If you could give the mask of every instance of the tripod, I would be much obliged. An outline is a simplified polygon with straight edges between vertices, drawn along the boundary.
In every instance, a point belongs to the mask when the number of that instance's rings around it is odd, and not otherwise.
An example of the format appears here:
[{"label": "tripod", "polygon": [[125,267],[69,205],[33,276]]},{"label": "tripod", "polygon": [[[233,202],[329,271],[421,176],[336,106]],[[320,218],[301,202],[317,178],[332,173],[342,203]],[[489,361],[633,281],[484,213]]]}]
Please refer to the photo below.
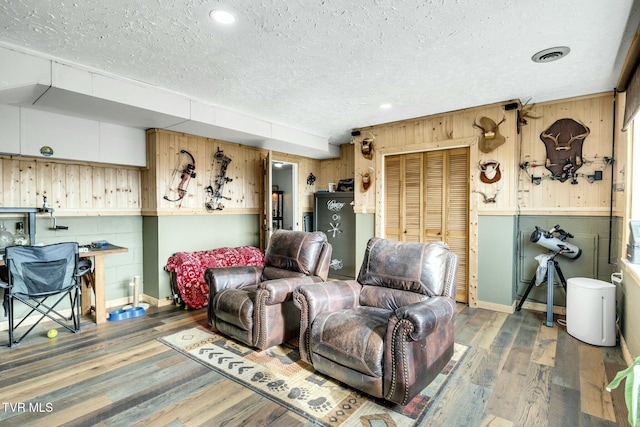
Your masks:
[{"label": "tripod", "polygon": [[[547,282],[547,315],[546,326],[551,327],[553,326],[553,306],[554,284],[554,278],[556,271],[566,295],[567,286],[567,282],[557,261],[555,260],[556,256],[569,250],[565,247],[560,247],[560,249],[554,253],[547,261],[547,269],[545,277]],[[536,274],[535,272],[515,311],[520,311],[530,292],[536,281]]]}]

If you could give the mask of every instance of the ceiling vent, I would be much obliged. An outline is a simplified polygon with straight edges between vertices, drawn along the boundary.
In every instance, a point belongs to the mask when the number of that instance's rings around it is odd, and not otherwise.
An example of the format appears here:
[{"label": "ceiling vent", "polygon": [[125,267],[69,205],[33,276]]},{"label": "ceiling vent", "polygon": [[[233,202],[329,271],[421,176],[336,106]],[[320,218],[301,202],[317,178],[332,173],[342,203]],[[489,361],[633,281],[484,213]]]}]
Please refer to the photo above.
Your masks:
[{"label": "ceiling vent", "polygon": [[535,54],[531,58],[533,62],[540,63],[545,63],[554,61],[562,58],[569,54],[571,48],[562,46],[560,47],[555,47],[546,49],[539,52]]}]

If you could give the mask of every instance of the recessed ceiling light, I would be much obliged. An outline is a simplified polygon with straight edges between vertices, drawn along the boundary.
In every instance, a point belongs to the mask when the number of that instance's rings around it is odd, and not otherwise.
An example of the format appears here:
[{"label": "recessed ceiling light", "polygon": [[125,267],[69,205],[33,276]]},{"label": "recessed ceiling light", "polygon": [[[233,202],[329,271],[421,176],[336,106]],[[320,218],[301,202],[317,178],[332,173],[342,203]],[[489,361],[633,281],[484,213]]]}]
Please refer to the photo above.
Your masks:
[{"label": "recessed ceiling light", "polygon": [[380,103],[380,108],[383,109],[389,109],[393,106],[389,103],[382,103],[381,105]]},{"label": "recessed ceiling light", "polygon": [[569,54],[571,48],[564,46],[554,47],[543,50],[535,54],[531,58],[533,62],[540,63],[545,63],[555,61],[564,57]]},{"label": "recessed ceiling light", "polygon": [[230,24],[235,23],[236,19],[235,15],[230,12],[223,10],[218,9],[214,9],[209,14],[211,19],[219,23],[224,24]]}]

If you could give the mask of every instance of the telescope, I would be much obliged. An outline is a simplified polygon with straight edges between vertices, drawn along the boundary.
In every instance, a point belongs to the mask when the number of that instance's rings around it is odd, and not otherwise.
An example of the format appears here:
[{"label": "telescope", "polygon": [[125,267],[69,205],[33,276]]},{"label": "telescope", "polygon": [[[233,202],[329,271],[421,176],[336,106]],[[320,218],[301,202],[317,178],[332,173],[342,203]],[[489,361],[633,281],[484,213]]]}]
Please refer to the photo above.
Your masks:
[{"label": "telescope", "polygon": [[573,238],[573,235],[561,229],[559,225],[555,225],[551,230],[546,231],[537,226],[535,227],[535,231],[531,234],[530,241],[538,244],[552,251],[571,259],[578,259],[583,251],[575,245],[564,241],[568,238]]}]

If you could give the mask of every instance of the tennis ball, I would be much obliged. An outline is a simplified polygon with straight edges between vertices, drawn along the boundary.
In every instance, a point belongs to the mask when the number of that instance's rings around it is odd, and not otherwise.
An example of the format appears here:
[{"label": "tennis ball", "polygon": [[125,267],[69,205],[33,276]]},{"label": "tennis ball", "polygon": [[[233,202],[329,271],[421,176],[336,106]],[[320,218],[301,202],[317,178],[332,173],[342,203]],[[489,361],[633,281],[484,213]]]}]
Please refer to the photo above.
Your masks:
[{"label": "tennis ball", "polygon": [[52,329],[47,332],[47,337],[51,339],[56,337],[58,333],[56,329]]}]

